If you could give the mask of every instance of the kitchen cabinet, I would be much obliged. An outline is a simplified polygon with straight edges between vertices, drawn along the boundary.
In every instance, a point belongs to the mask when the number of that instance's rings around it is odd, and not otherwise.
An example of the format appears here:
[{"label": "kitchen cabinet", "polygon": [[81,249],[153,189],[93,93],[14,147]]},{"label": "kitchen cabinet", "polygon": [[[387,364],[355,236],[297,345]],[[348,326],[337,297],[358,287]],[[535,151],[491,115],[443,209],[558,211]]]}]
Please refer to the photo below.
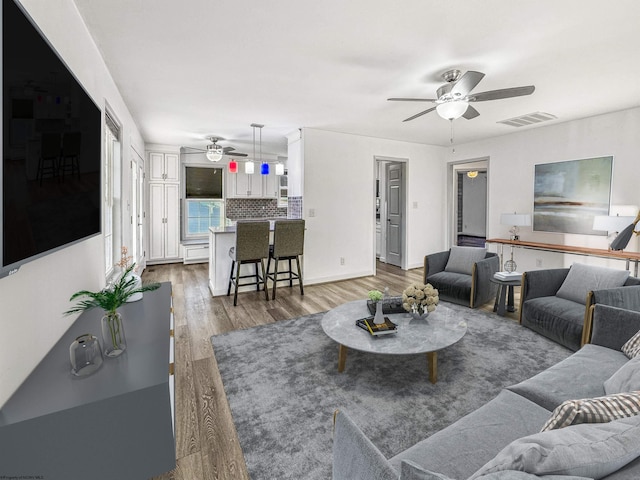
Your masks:
[{"label": "kitchen cabinet", "polygon": [[259,173],[259,165],[254,174],[247,174],[243,172],[233,173],[227,172],[227,198],[277,198],[278,184],[277,176],[272,172],[268,175],[263,175]]},{"label": "kitchen cabinet", "polygon": [[94,309],[82,313],[0,410],[0,472],[7,478],[32,478],[55,479],[88,478],[95,480],[120,478],[144,479],[160,475],[175,468],[174,389],[172,356],[173,352],[171,283],[165,281],[158,290],[144,293],[142,300],[125,304],[119,310],[124,320],[127,342],[127,350],[118,358],[104,358],[102,366],[93,374],[83,377],[75,377],[70,373],[69,346],[78,335],[90,332],[99,335],[102,310]]},{"label": "kitchen cabinet", "polygon": [[180,239],[179,192],[180,188],[179,184],[158,182],[149,184],[150,213],[149,218],[149,249],[148,262],[156,262],[174,260],[180,257]]},{"label": "kitchen cabinet", "polygon": [[179,176],[180,168],[179,159],[179,155],[174,153],[150,152],[149,155],[149,182],[174,182],[178,183],[180,179]]}]

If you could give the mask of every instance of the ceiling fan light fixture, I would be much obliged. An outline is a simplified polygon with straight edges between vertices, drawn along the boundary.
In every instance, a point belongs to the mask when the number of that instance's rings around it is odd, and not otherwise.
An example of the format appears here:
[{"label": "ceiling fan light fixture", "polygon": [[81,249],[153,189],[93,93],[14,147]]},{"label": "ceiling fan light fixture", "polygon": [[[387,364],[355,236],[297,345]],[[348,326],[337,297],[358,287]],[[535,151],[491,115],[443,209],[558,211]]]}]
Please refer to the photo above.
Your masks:
[{"label": "ceiling fan light fixture", "polygon": [[217,162],[221,160],[223,156],[224,150],[223,152],[223,147],[214,143],[215,144],[207,145],[206,157],[209,161]]},{"label": "ceiling fan light fixture", "polygon": [[438,115],[447,120],[454,120],[460,118],[466,112],[469,105],[467,101],[459,100],[455,100],[442,103],[438,104],[436,108]]}]

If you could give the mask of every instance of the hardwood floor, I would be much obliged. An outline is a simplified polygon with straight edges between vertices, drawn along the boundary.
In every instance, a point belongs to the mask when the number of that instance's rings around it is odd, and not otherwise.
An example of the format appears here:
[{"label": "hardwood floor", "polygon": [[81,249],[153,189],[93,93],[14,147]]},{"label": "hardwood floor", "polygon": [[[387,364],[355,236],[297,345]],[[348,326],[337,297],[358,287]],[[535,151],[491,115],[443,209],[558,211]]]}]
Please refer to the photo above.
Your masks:
[{"label": "hardwood floor", "polygon": [[[365,298],[368,290],[389,288],[390,295],[399,295],[408,284],[422,281],[422,268],[406,271],[378,262],[377,275],[337,282],[305,286],[305,296],[300,296],[298,287],[278,286],[276,300],[264,301],[264,293],[248,292],[239,294],[237,307],[233,306],[233,296],[212,297],[208,289],[208,264],[173,264],[148,266],[143,275],[143,281],[172,282],[175,323],[175,398],[176,450],[177,468],[154,479],[208,480],[219,479],[249,479],[246,467],[210,340],[212,335],[274,322],[328,310],[349,301]],[[492,310],[493,304],[486,304],[483,309]],[[516,318],[516,314],[510,312],[509,317]]]}]

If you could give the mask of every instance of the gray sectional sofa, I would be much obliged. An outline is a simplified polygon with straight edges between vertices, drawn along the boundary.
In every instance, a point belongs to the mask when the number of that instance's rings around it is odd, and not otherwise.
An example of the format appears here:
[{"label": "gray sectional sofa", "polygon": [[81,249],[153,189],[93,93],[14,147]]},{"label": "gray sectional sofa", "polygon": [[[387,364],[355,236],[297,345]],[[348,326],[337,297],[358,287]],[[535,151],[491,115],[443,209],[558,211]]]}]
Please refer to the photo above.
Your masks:
[{"label": "gray sectional sofa", "polygon": [[527,380],[502,390],[497,396],[482,407],[390,459],[385,458],[344,411],[337,410],[334,417],[333,480],[441,479],[524,480],[541,478],[547,480],[598,478],[610,480],[640,480],[640,415],[604,423],[585,423],[539,433],[556,408],[566,400],[600,397],[616,391],[605,390],[605,383],[619,378],[622,366],[627,377],[632,372],[631,379],[621,388],[640,391],[640,362],[628,359],[621,350],[622,345],[640,329],[640,313],[603,305],[594,305],[591,342],[563,361]]}]

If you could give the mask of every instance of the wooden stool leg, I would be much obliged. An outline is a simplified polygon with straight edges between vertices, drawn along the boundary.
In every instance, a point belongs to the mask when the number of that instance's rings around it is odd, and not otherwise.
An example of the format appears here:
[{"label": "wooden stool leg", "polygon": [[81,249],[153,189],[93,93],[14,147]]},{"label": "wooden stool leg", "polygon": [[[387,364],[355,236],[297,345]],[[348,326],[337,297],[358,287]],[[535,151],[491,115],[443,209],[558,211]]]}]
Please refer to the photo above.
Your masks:
[{"label": "wooden stool leg", "polygon": [[276,297],[276,291],[278,276],[278,272],[279,258],[274,258],[274,274],[273,281],[274,281],[273,285],[272,298],[275,299]]},{"label": "wooden stool leg", "polygon": [[241,263],[239,260],[236,265],[236,278],[235,282],[234,299],[234,306],[238,306],[237,305],[238,287],[240,275],[240,271]]},{"label": "wooden stool leg", "polygon": [[[265,294],[265,298],[268,302],[269,298],[269,297],[267,285],[267,280],[265,268],[264,259],[260,259],[262,274],[263,283]],[[257,263],[256,265],[256,271],[257,269]]]},{"label": "wooden stool leg", "polygon": [[229,276],[229,282],[228,286],[227,295],[228,297],[230,295],[233,278],[235,263],[235,262],[233,259],[231,265],[231,270]]},{"label": "wooden stool leg", "polygon": [[303,284],[303,279],[300,264],[299,256],[296,256],[296,261],[298,276],[300,292],[301,295],[304,295]]}]

